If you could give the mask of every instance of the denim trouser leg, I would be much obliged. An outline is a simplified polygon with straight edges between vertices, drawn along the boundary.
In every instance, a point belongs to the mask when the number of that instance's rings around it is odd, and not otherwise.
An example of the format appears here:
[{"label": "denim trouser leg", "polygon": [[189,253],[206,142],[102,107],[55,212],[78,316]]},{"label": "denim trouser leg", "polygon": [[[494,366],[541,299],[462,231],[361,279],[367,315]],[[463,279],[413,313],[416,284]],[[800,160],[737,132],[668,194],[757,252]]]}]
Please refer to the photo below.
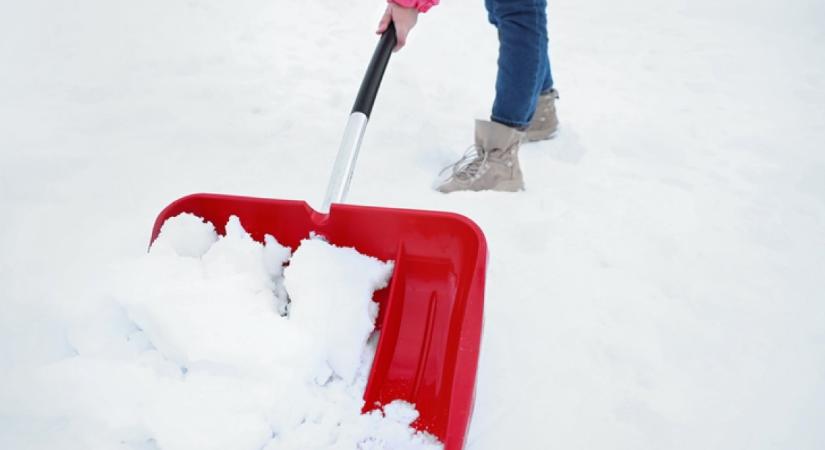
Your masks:
[{"label": "denim trouser leg", "polygon": [[485,0],[490,22],[498,28],[499,44],[498,73],[496,83],[496,96],[493,107],[491,119],[509,126],[526,127],[529,123],[535,110],[539,94],[551,90],[553,83],[548,53],[546,0]]}]

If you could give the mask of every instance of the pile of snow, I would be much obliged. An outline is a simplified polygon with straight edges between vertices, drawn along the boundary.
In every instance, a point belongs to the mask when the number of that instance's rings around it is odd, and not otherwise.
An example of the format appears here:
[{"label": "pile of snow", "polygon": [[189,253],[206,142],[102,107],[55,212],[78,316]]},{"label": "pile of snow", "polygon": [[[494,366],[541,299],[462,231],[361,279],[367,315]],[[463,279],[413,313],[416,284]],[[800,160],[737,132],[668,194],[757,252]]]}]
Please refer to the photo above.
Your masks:
[{"label": "pile of snow", "polygon": [[[373,449],[441,449],[436,439],[409,427],[418,415],[413,406],[399,401],[362,416],[363,393],[375,348],[374,323],[378,307],[371,300],[374,291],[386,287],[393,265],[361,254],[353,249],[336,247],[317,237],[304,240],[294,254],[268,235],[263,244],[252,239],[235,216],[227,223],[225,236],[219,236],[212,225],[185,213],[166,222],[147,256],[119,270],[109,299],[93,315],[71,324],[67,338],[76,356],[30,370],[17,370],[10,379],[17,389],[2,391],[0,404],[15,405],[14,422],[21,428],[20,441],[6,442],[14,448],[127,448],[180,450]],[[25,429],[51,430],[35,437]]]}]

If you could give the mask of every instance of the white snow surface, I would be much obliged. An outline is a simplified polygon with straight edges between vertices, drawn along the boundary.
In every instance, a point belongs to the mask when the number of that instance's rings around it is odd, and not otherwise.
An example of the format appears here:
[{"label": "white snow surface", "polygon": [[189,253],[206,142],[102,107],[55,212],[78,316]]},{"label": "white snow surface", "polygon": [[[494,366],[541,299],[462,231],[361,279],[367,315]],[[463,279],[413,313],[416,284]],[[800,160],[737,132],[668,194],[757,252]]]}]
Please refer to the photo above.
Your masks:
[{"label": "white snow surface", "polygon": [[[228,221],[225,236],[217,237],[213,225],[187,213],[166,221],[149,254],[121,267],[111,283],[111,301],[99,304],[97,313],[68,324],[66,340],[76,354],[32,368],[11,368],[1,380],[14,388],[0,391],[3,428],[4,448],[72,448],[85,449],[126,448],[156,448],[174,450],[343,449],[438,449],[443,447],[431,436],[417,432],[409,426],[418,416],[413,405],[397,401],[362,416],[363,394],[375,348],[375,338],[368,342],[373,330],[376,308],[371,299],[374,291],[387,285],[393,265],[317,239],[304,240],[293,255],[269,235],[264,245],[251,239],[235,216]],[[288,260],[290,270],[282,277],[280,269]],[[289,314],[282,314],[278,305],[287,304],[287,294]]]},{"label": "white snow surface", "polygon": [[[472,217],[485,232],[490,247],[483,340],[475,407],[466,449],[825,449],[825,283],[825,4],[817,0],[710,0],[550,1],[551,53],[562,125],[557,139],[523,146],[520,156],[527,183],[526,192],[440,194],[428,188],[442,166],[457,159],[472,139],[472,118],[488,116],[493,95],[497,41],[480,2],[446,1],[420,18],[406,49],[393,56],[365,137],[349,201],[359,204],[453,211]],[[226,429],[227,448],[238,449],[267,438],[266,422],[250,412],[284,388],[193,363],[184,376],[178,366],[205,349],[170,348],[174,364],[148,350],[151,340],[113,300],[107,274],[145,254],[152,222],[162,207],[187,193],[208,192],[304,200],[319,204],[350,106],[375,43],[374,28],[384,2],[252,0],[32,1],[8,3],[0,16],[0,180],[0,448],[165,448],[205,437],[191,430],[175,429],[173,417],[201,418],[198,427]],[[170,370],[152,398],[120,387],[154,382],[165,367]],[[48,419],[83,403],[96,422]],[[202,229],[176,251],[198,255],[210,231]],[[247,290],[268,278],[252,271],[234,286]],[[243,351],[232,364],[263,365]],[[116,345],[97,337],[132,330]],[[225,400],[231,407],[207,415],[208,405]],[[129,426],[138,413],[152,419],[136,429]],[[118,372],[116,384],[89,375]],[[189,392],[173,388],[186,376]],[[266,301],[250,297],[250,311]],[[179,277],[195,275],[182,263]],[[229,417],[244,418],[228,428]]]}]

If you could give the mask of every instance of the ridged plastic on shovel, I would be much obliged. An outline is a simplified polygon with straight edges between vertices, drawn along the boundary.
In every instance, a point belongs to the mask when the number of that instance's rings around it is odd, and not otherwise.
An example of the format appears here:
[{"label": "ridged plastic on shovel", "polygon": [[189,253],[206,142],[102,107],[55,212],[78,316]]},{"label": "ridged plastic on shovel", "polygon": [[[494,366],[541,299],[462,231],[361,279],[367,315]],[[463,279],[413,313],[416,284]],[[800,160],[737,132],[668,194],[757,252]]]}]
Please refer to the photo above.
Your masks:
[{"label": "ridged plastic on shovel", "polygon": [[196,194],[174,201],[157,216],[152,233],[153,242],[165,220],[185,212],[195,214],[215,224],[218,233],[225,234],[224,226],[231,215],[238,216],[245,229],[257,240],[262,241],[267,233],[294,250],[312,232],[322,235],[335,245],[353,247],[361,253],[396,262],[390,286],[374,295],[374,300],[380,304],[377,326],[380,330],[379,342],[364,397],[366,413],[398,399],[414,403],[420,414],[413,426],[438,437],[448,450],[461,450],[463,446],[472,411],[482,326],[487,247],[484,235],[475,223],[465,217],[451,213],[333,204],[328,215],[318,214],[306,202],[207,194]]}]

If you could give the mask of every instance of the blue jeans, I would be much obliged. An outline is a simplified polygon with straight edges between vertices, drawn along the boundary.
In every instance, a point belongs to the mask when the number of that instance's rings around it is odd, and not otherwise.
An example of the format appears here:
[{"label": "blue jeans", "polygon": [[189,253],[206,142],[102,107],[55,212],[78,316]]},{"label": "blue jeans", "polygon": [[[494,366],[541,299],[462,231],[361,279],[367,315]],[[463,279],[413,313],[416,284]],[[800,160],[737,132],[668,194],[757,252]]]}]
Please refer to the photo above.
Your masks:
[{"label": "blue jeans", "polygon": [[542,93],[550,91],[553,87],[548,48],[547,15],[547,0],[485,0],[490,22],[498,29],[499,45],[498,72],[496,82],[496,95],[492,111],[492,120],[509,126],[523,128],[529,124],[535,111],[538,97]]}]

